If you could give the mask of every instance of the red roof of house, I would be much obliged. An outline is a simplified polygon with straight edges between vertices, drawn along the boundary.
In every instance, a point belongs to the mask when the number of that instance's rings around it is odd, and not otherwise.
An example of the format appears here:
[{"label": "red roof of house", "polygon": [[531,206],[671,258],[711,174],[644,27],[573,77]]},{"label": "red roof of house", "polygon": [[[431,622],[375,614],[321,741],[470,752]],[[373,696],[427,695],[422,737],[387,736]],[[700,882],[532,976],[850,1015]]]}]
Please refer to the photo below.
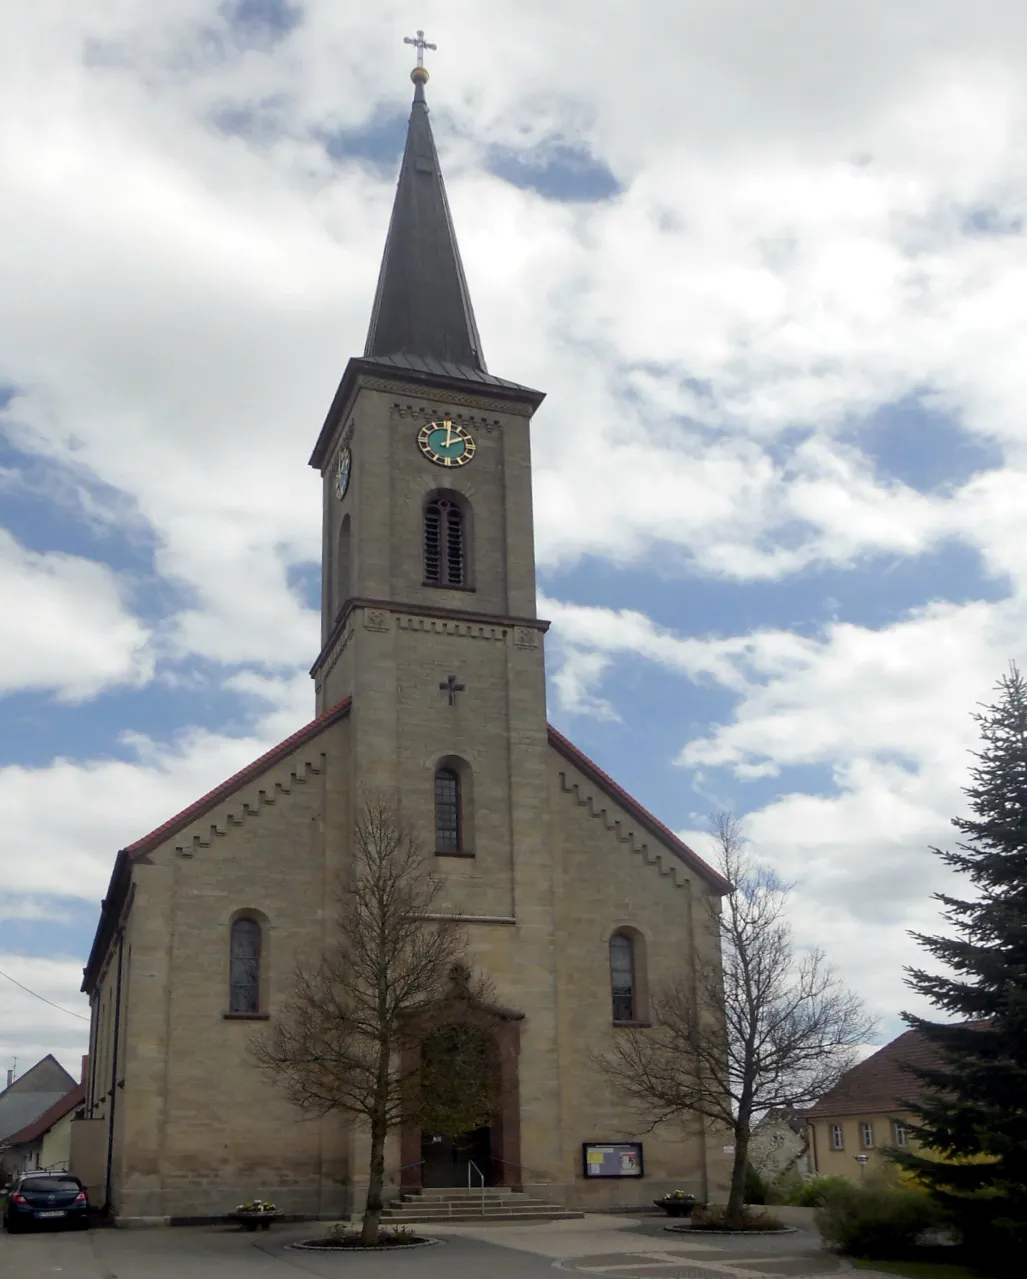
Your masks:
[{"label": "red roof of house", "polygon": [[550,725],[547,729],[550,743],[614,800],[630,813],[653,835],[668,846],[680,859],[699,873],[721,892],[726,893],[732,891],[729,882],[700,857],[672,831],[646,809],[565,737]]},{"label": "red roof of house", "polygon": [[940,1062],[935,1049],[919,1031],[910,1029],[849,1070],[834,1088],[805,1112],[807,1118],[821,1118],[854,1114],[885,1113],[906,1109],[904,1102],[917,1100],[921,1092],[919,1081],[909,1072],[908,1067],[934,1068]]},{"label": "red roof of house", "polygon": [[6,1139],[4,1145],[9,1146],[22,1145],[36,1140],[47,1132],[56,1123],[71,1111],[84,1102],[85,1096],[85,1083],[79,1083],[39,1117]]}]

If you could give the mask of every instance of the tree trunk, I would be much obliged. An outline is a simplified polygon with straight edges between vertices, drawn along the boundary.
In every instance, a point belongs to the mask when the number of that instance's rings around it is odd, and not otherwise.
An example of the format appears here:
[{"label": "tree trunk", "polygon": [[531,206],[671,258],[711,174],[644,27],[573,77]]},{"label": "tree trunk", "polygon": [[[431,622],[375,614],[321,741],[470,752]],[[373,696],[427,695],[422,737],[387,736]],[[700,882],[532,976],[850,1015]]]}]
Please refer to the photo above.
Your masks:
[{"label": "tree trunk", "polygon": [[726,1212],[726,1222],[730,1225],[740,1221],[743,1215],[749,1140],[748,1129],[741,1131],[736,1129],[734,1159],[730,1189]]},{"label": "tree trunk", "polygon": [[384,1182],[385,1148],[386,1133],[384,1126],[372,1123],[369,1177],[366,1203],[362,1221],[361,1242],[365,1245],[372,1245],[378,1242],[380,1220],[383,1207],[382,1193]]},{"label": "tree trunk", "polygon": [[388,1130],[389,1076],[390,1045],[386,1042],[379,1046],[373,1107],[371,1117],[371,1145],[368,1190],[362,1225],[361,1240],[364,1245],[372,1245],[378,1242],[380,1220],[383,1206],[382,1195],[384,1180],[385,1143]]}]

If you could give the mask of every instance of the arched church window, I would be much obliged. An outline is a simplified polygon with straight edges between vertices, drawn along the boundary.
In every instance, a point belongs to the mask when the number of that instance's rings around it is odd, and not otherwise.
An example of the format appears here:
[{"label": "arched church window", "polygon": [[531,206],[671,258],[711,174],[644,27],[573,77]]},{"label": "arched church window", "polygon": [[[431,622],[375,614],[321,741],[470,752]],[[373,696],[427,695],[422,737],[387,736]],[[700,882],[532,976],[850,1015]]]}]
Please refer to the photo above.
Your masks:
[{"label": "arched church window", "polygon": [[632,938],[619,931],[611,937],[609,945],[611,991],[612,1001],[612,1017],[615,1022],[626,1022],[636,1020],[635,958]]},{"label": "arched church window", "polygon": [[255,1014],[260,1013],[261,926],[256,920],[242,916],[232,923],[231,934],[230,1013]]},{"label": "arched church window", "polygon": [[335,572],[335,595],[333,619],[337,619],[351,595],[351,524],[348,512],[343,518],[339,530]]},{"label": "arched church window", "polygon": [[452,768],[444,767],[438,769],[435,774],[434,792],[435,814],[435,848],[438,853],[461,853],[460,775]]},{"label": "arched church window", "polygon": [[426,504],[424,514],[424,582],[429,585],[462,587],[467,584],[466,530],[463,512],[457,502],[447,498],[434,498]]}]

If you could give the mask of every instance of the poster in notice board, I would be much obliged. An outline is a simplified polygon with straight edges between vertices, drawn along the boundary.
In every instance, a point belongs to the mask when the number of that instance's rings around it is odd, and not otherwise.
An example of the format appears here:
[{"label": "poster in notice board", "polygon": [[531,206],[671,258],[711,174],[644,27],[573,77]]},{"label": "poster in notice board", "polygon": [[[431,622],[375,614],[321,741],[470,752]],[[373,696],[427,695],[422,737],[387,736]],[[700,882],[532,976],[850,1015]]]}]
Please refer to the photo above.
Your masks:
[{"label": "poster in notice board", "polygon": [[644,1172],[642,1143],[583,1143],[583,1167],[585,1177],[621,1178],[642,1177]]}]

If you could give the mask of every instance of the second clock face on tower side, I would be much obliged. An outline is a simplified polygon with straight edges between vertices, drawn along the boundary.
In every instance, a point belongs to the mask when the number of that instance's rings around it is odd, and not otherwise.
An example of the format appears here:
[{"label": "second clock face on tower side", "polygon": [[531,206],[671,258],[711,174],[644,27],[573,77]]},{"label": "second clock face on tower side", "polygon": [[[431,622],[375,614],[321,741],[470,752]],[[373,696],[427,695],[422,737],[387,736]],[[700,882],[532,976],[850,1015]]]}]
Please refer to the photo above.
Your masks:
[{"label": "second clock face on tower side", "polygon": [[349,447],[344,447],[339,452],[336,470],[335,486],[337,497],[341,500],[345,497],[349,484],[352,462],[352,456]]},{"label": "second clock face on tower side", "polygon": [[457,467],[467,464],[473,457],[476,450],[475,440],[467,429],[446,418],[440,422],[430,422],[420,429],[417,439],[419,448],[429,460],[440,466]]}]

